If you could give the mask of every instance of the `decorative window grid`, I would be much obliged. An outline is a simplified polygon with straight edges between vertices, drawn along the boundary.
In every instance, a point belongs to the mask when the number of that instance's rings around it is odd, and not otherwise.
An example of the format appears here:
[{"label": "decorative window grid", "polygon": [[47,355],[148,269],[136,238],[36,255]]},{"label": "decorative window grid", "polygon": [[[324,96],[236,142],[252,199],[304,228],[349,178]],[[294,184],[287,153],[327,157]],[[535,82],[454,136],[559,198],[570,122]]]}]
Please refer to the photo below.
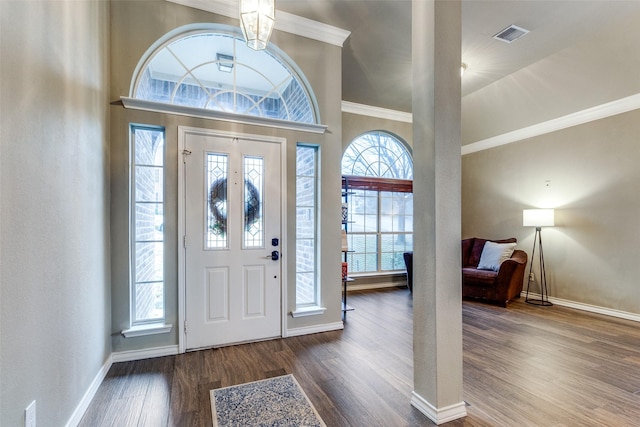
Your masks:
[{"label": "decorative window grid", "polygon": [[140,70],[134,77],[131,96],[138,99],[236,114],[313,124],[319,123],[316,103],[309,85],[304,76],[292,60],[271,43],[265,50],[255,51],[247,46],[239,28],[216,24],[200,29],[189,29],[177,35],[168,35],[156,42],[157,48],[148,52],[141,60]]},{"label": "decorative window grid", "polygon": [[348,242],[350,252],[346,255],[350,273],[373,273],[405,270],[402,253],[413,250],[413,202],[412,187],[413,169],[411,157],[403,142],[396,136],[384,131],[373,131],[364,134],[352,141],[345,151],[342,159],[343,187],[348,190],[348,221],[349,225]]},{"label": "decorative window grid", "polygon": [[130,129],[131,133],[131,195],[132,199],[131,222],[131,258],[131,326],[164,321],[165,316],[164,279],[164,161],[165,133],[164,128],[139,125],[132,125]]},{"label": "decorative window grid", "polygon": [[318,242],[317,235],[318,183],[318,147],[299,144],[296,149],[296,306],[299,307],[319,305],[319,292],[317,262],[317,246]]}]

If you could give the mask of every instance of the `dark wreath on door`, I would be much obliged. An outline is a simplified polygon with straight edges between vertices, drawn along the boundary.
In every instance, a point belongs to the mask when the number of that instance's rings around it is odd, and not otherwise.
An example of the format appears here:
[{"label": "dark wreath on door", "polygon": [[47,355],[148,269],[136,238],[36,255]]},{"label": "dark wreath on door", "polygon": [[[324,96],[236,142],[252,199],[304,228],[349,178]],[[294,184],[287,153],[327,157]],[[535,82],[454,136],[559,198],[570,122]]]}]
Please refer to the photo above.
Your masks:
[{"label": "dark wreath on door", "polygon": [[[208,240],[210,244],[209,247],[228,247],[227,242],[228,210],[227,206],[228,196],[228,180],[227,176],[228,160],[226,155],[209,153],[208,158],[209,183],[208,187],[209,227],[210,235]],[[263,224],[262,217],[262,196],[264,160],[259,157],[244,157],[243,162],[244,199],[243,208],[244,212],[243,247],[262,247]]]}]

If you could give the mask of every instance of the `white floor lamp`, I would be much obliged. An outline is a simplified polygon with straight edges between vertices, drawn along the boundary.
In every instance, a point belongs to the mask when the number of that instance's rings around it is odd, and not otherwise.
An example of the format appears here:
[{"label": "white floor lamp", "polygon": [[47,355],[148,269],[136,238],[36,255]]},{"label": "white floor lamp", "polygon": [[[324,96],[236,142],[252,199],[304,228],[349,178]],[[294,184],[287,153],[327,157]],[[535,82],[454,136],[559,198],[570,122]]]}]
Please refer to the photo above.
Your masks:
[{"label": "white floor lamp", "polygon": [[[550,306],[554,305],[548,299],[548,291],[547,287],[545,266],[541,234],[541,227],[546,226],[554,226],[554,209],[525,209],[523,212],[523,226],[531,226],[536,227],[533,246],[525,300],[526,303],[544,306]],[[539,248],[540,290],[541,299],[529,299],[529,289],[536,248],[536,244]]]}]

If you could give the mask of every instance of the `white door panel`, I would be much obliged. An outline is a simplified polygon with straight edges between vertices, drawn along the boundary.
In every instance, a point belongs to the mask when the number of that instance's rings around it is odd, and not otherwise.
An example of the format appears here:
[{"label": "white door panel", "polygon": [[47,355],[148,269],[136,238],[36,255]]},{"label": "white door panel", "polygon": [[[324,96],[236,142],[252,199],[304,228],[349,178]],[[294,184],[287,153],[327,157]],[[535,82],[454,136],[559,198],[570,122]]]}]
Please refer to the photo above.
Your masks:
[{"label": "white door panel", "polygon": [[271,239],[280,237],[281,210],[280,187],[280,144],[202,134],[186,134],[183,148],[192,154],[185,156],[185,189],[184,224],[186,244],[184,260],[185,284],[185,318],[187,322],[186,349],[194,349],[281,336],[281,261],[271,259],[270,253],[281,248],[271,246]]}]

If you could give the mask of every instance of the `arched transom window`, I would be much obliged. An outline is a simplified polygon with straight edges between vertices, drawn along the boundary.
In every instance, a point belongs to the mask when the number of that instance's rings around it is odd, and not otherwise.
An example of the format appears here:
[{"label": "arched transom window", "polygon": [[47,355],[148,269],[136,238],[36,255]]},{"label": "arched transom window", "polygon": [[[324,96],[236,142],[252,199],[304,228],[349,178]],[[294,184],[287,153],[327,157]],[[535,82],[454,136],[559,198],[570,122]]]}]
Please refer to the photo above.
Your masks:
[{"label": "arched transom window", "polygon": [[394,135],[381,131],[373,131],[364,134],[353,140],[345,151],[342,158],[343,190],[343,200],[347,205],[348,218],[343,224],[347,231],[348,250],[347,255],[349,273],[375,274],[392,271],[401,271],[405,269],[403,253],[413,250],[413,205],[412,184],[413,172],[412,159],[402,140]]},{"label": "arched transom window", "polygon": [[211,23],[207,28],[194,29],[190,27],[181,32],[175,31],[158,41],[142,59],[132,83],[131,98],[248,116],[254,116],[303,123],[319,123],[315,100],[307,81],[290,58],[271,43],[266,50],[256,51],[247,46],[238,28]]},{"label": "arched transom window", "polygon": [[412,161],[410,155],[399,138],[389,133],[381,131],[372,131],[362,135],[352,141],[343,154],[342,163],[342,175],[349,175],[412,180],[413,174]]}]

